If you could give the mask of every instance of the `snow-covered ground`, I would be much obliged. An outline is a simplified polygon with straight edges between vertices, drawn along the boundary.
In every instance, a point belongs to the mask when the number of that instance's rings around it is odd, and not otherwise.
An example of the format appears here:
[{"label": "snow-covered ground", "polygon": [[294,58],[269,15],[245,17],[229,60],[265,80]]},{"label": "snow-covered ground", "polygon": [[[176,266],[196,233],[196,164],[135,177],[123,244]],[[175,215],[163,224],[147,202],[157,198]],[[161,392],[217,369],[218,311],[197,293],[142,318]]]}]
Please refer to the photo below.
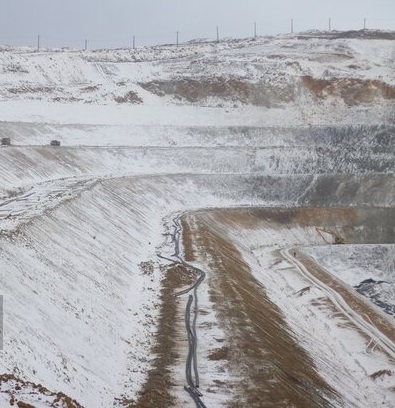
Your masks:
[{"label": "snow-covered ground", "polygon": [[[351,288],[365,278],[393,280],[394,270],[394,253],[395,245],[322,245],[322,239],[313,228],[302,228],[291,223],[281,227],[271,222],[268,216],[259,218],[255,217],[253,225],[243,226],[242,221],[236,224],[219,222],[216,227],[235,244],[245,261],[250,265],[252,273],[264,286],[273,302],[280,306],[292,330],[312,356],[319,371],[341,397],[341,406],[369,407],[374,406],[394,406],[394,396],[393,392],[395,367],[394,363],[395,347],[393,340],[380,333],[369,319],[361,316],[348,305],[350,301],[334,289],[315,278],[306,267],[301,255],[304,251],[313,257],[331,273]],[[379,288],[378,292],[383,301],[394,302],[394,290],[381,292]],[[390,328],[393,324],[392,319],[377,308],[377,312]],[[215,214],[210,221],[215,225]]]},{"label": "snow-covered ground", "polygon": [[[0,137],[11,137],[11,146],[0,146],[0,286],[4,295],[4,349],[1,351],[0,373],[11,373],[27,382],[40,383],[52,391],[62,391],[86,407],[109,407],[123,399],[137,398],[154,357],[150,352],[155,338],[162,273],[158,253],[171,255],[173,249],[166,237],[170,214],[214,207],[306,205],[324,197],[328,205],[394,205],[394,100],[395,78],[393,41],[288,36],[146,48],[136,50],[52,51],[6,48],[0,53]],[[347,333],[339,331],[339,343],[326,345],[335,353],[345,349],[344,359],[332,370],[347,366],[347,376],[361,367],[375,371],[371,360],[365,365],[357,356],[350,363]],[[388,406],[388,393],[384,390],[376,398],[364,397],[362,387],[371,387],[364,381],[349,401],[339,385],[345,376],[333,382],[346,399],[357,407],[382,402]],[[354,287],[362,280],[350,263],[352,248],[339,253],[338,264],[330,264]],[[284,247],[297,243],[303,232],[286,230],[274,239]],[[174,369],[178,387],[173,391],[182,407],[192,403],[182,394],[182,362]],[[205,393],[206,406],[221,406],[232,396]],[[0,385],[1,407],[10,405],[9,384]],[[202,357],[213,346],[208,332],[202,334]],[[329,263],[329,255],[319,248],[313,254],[320,262]],[[271,288],[281,302],[289,301],[281,286]],[[328,330],[315,331],[316,341],[325,344]],[[261,265],[270,263],[270,254],[255,253]],[[210,388],[210,370],[203,364],[204,384]],[[328,316],[315,314],[316,323],[325,327]],[[202,295],[202,307],[212,311],[207,294]],[[367,277],[389,280],[390,268],[387,275],[362,274]],[[61,140],[61,147],[49,146],[50,139]],[[255,274],[259,268],[254,260],[251,267]],[[318,348],[309,351],[318,359]],[[303,319],[303,313],[290,319]],[[149,273],[141,265],[150,265]],[[362,262],[365,268],[372,260]],[[260,234],[253,240],[261,242]]]},{"label": "snow-covered ground", "polygon": [[330,249],[326,247],[314,247],[308,248],[308,253],[332,274],[358,290],[358,292],[366,296],[390,315],[395,316],[395,246],[390,244],[382,245],[353,245],[341,246]]}]

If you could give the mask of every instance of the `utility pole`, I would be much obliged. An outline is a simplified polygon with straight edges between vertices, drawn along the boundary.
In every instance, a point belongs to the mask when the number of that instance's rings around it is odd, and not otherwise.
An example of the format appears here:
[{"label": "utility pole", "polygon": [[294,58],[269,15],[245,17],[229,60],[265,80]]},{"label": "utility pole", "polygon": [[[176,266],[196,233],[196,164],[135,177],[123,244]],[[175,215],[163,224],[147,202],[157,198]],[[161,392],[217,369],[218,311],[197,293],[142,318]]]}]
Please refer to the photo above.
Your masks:
[{"label": "utility pole", "polygon": [[293,24],[293,19],[291,19],[291,33],[292,35],[294,31]]},{"label": "utility pole", "polygon": [[258,37],[257,36],[257,24],[255,21],[254,26],[254,38]]},{"label": "utility pole", "polygon": [[133,49],[135,49],[135,35],[133,35]]},{"label": "utility pole", "polygon": [[218,43],[219,41],[219,30],[218,26],[216,26],[217,40]]},{"label": "utility pole", "polygon": [[88,41],[89,40],[85,39],[85,48],[84,46],[85,51],[87,51],[88,45]]},{"label": "utility pole", "polygon": [[178,48],[179,42],[179,31],[177,31],[176,34],[176,45]]},{"label": "utility pole", "polygon": [[38,35],[37,46],[37,52],[39,52],[40,48],[40,35]]},{"label": "utility pole", "polygon": [[329,18],[329,31],[331,31],[331,18]]},{"label": "utility pole", "polygon": [[363,28],[365,31],[366,27],[366,20],[368,19],[364,18],[364,24]]}]

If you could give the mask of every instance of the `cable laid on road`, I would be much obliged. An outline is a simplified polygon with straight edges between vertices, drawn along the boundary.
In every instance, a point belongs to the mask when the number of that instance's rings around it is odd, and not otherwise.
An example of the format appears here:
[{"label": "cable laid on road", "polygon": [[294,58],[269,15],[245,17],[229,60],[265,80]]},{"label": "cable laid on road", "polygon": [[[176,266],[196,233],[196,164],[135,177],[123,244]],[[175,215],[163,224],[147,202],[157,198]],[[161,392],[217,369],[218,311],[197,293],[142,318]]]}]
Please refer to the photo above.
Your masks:
[{"label": "cable laid on road", "polygon": [[[206,277],[206,273],[198,268],[189,264],[185,260],[180,257],[180,239],[182,228],[180,221],[180,215],[173,218],[173,226],[174,230],[171,235],[174,246],[174,253],[169,257],[158,255],[161,258],[181,265],[191,270],[200,275],[194,284],[174,295],[178,297],[190,292],[188,299],[184,317],[186,330],[188,338],[188,352],[185,369],[185,373],[187,384],[184,388],[188,393],[195,403],[197,408],[207,408],[201,398],[203,395],[199,390],[199,377],[197,359],[197,332],[196,327],[198,312],[198,301],[197,290]],[[194,313],[193,319],[190,318],[192,313]],[[191,309],[193,304],[193,311]]]}]

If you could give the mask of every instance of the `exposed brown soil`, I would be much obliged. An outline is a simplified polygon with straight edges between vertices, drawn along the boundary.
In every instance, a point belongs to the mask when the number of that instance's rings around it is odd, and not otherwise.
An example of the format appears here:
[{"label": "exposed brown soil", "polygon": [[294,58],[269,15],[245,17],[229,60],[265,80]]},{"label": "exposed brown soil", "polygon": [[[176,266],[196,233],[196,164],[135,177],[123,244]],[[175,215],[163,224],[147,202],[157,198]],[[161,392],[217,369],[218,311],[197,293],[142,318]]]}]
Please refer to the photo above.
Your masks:
[{"label": "exposed brown soil", "polygon": [[17,406],[20,408],[36,408],[33,405],[19,401],[18,400]]},{"label": "exposed brown soil", "polygon": [[251,104],[257,106],[272,107],[285,102],[292,102],[295,98],[295,87],[291,84],[284,83],[280,84],[268,83],[254,83],[244,79],[236,77],[217,76],[209,78],[204,77],[195,79],[191,78],[175,78],[167,81],[159,80],[139,84],[142,88],[159,96],[169,95],[173,95],[178,99],[184,99],[190,102],[204,102],[207,98],[212,97],[220,98],[225,101],[240,102],[244,104]]},{"label": "exposed brown soil", "polygon": [[174,94],[191,101],[195,101],[200,100],[209,96],[216,96],[220,97],[229,96],[237,96],[237,100],[246,101],[248,100],[251,92],[251,88],[247,82],[236,78],[231,78],[217,77],[203,80],[187,78],[177,79],[170,81],[155,81],[140,84],[143,88],[152,92],[160,96],[166,94]]},{"label": "exposed brown soil", "polygon": [[99,90],[99,86],[97,85],[90,85],[92,86],[87,86],[80,89],[83,92],[92,92],[97,91]]},{"label": "exposed brown soil", "polygon": [[[190,213],[182,217],[184,258],[188,261],[198,260],[208,265],[209,273],[206,280],[209,286],[209,294],[225,337],[207,356],[208,360],[226,362],[229,372],[235,376],[227,382],[213,378],[213,387],[209,387],[206,392],[233,390],[236,397],[227,405],[232,408],[243,407],[330,407],[339,397],[320,375],[309,356],[296,340],[286,323],[281,311],[270,300],[263,285],[255,279],[235,246],[225,238],[221,230],[222,225],[254,229],[266,226],[283,228],[296,227],[357,225],[366,218],[352,208],[300,208],[296,209],[255,208],[202,211]],[[179,356],[176,347],[182,341],[177,325],[180,320],[180,313],[174,293],[194,281],[195,275],[180,265],[169,266],[164,279],[161,296],[162,302],[156,345],[152,352],[157,356],[138,401],[122,400],[126,407],[176,406],[176,401],[170,390],[174,386],[170,369],[178,363]],[[296,248],[297,258],[323,282],[336,290],[361,315],[367,315],[376,327],[388,336],[395,336],[394,329],[381,314],[372,314],[369,305],[340,282],[329,276],[316,264]],[[352,323],[343,316],[327,298],[317,299],[316,307],[324,308],[337,317],[339,324],[352,327]],[[152,274],[152,264],[141,263],[141,267],[145,274]],[[374,380],[394,373],[380,371],[371,375]],[[307,285],[294,295],[302,296],[311,289]]]},{"label": "exposed brown soil", "polygon": [[316,242],[313,238],[318,237],[318,233],[314,232],[316,227],[326,227],[345,239],[347,243],[357,244],[368,243],[394,243],[395,233],[391,227],[387,228],[387,224],[391,226],[395,213],[392,208],[377,208],[335,207],[331,208],[325,207],[272,208],[259,208],[241,209],[209,210],[214,213],[216,222],[237,228],[242,221],[242,229],[265,229],[278,228],[290,229],[296,227],[311,228],[311,243]]},{"label": "exposed brown soil", "polygon": [[329,96],[341,98],[349,106],[372,103],[379,99],[395,99],[395,88],[384,82],[377,80],[350,78],[334,78],[325,80],[314,78],[308,75],[302,77],[302,83],[315,97],[323,99]]},{"label": "exposed brown soil", "polygon": [[320,38],[337,39],[352,38],[370,40],[370,39],[375,40],[379,39],[382,40],[395,40],[395,31],[388,31],[369,29],[363,29],[359,30],[337,31],[336,30],[323,32],[325,31],[322,31],[301,33],[297,35],[297,38],[303,39],[308,38]]},{"label": "exposed brown soil", "polygon": [[10,405],[15,405],[21,408],[30,408],[35,406],[23,401],[23,393],[20,397],[20,393],[27,389],[30,394],[37,395],[38,400],[41,394],[46,396],[46,398],[53,397],[53,400],[50,406],[54,407],[63,406],[67,408],[83,408],[78,402],[61,392],[55,393],[50,391],[40,384],[36,384],[32,382],[23,380],[12,374],[2,374],[0,377],[0,385],[9,382],[14,384],[6,391],[10,398]]},{"label": "exposed brown soil", "polygon": [[226,360],[228,358],[229,352],[229,348],[225,346],[218,349],[212,351],[208,356],[209,360],[216,361],[222,360]]},{"label": "exposed brown soil", "polygon": [[140,96],[136,93],[132,91],[130,91],[125,94],[126,95],[120,96],[118,96],[114,97],[114,100],[119,104],[129,103],[132,104],[141,104],[143,101]]},{"label": "exposed brown soil", "polygon": [[174,295],[176,291],[192,283],[196,278],[194,274],[180,265],[174,265],[167,268],[162,284],[161,295],[161,310],[156,338],[156,344],[151,352],[156,356],[153,364],[153,368],[149,371],[147,379],[143,388],[137,401],[129,400],[124,398],[122,402],[125,407],[132,408],[172,407],[175,406],[175,399],[170,391],[173,384],[170,368],[175,365],[177,358],[179,357],[176,346],[178,338],[175,322],[177,321],[177,299]]},{"label": "exposed brown soil", "polygon": [[210,287],[210,299],[214,304],[221,326],[226,333],[227,357],[231,373],[242,377],[238,384],[238,395],[229,406],[234,407],[291,407],[329,407],[337,397],[335,392],[320,376],[315,369],[313,363],[303,349],[299,346],[286,324],[282,313],[269,299],[264,288],[252,275],[247,264],[232,243],[224,239],[216,228],[213,218],[206,218],[204,212],[185,215],[184,222],[183,237],[189,237],[185,241],[192,242],[195,258],[207,264],[211,272],[208,280]]},{"label": "exposed brown soil", "polygon": [[376,372],[370,375],[371,378],[375,380],[380,378],[384,376],[392,376],[395,374],[392,371],[385,369]]},{"label": "exposed brown soil", "polygon": [[12,94],[16,94],[37,93],[44,93],[49,94],[47,93],[52,93],[57,90],[63,91],[63,89],[61,88],[48,87],[42,86],[38,86],[34,87],[34,86],[23,85],[19,87],[9,88],[8,87],[7,91]]},{"label": "exposed brown soil", "polygon": [[[261,220],[263,220],[274,225],[283,226],[287,225],[292,226],[296,225],[301,227],[314,226],[324,226],[353,225],[357,217],[354,209],[345,207],[332,208],[312,207],[302,207],[300,208],[254,208],[242,211],[243,226],[251,229],[262,228]],[[240,209],[227,209],[216,216],[216,219],[227,224],[231,220],[236,223],[240,223],[241,217]]]}]

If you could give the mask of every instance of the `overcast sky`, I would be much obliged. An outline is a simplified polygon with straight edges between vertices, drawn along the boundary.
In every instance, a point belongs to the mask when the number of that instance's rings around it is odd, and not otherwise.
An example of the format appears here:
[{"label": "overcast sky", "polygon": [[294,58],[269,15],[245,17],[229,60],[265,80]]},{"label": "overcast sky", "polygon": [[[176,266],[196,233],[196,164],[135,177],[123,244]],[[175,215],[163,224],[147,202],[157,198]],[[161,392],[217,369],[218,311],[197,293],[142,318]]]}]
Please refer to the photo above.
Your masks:
[{"label": "overcast sky", "polygon": [[294,32],[309,29],[327,29],[330,16],[332,29],[362,29],[365,17],[367,28],[395,29],[395,0],[153,0],[0,0],[0,43],[14,45],[36,45],[39,33],[42,47],[61,47],[65,46],[82,48],[87,38],[89,48],[131,46],[135,35],[137,46],[175,42],[178,30],[180,42],[198,38],[216,38],[216,28],[218,25],[220,37],[246,37],[254,35],[254,23],[256,22],[258,35],[273,34],[289,32],[292,17],[294,21]]}]

